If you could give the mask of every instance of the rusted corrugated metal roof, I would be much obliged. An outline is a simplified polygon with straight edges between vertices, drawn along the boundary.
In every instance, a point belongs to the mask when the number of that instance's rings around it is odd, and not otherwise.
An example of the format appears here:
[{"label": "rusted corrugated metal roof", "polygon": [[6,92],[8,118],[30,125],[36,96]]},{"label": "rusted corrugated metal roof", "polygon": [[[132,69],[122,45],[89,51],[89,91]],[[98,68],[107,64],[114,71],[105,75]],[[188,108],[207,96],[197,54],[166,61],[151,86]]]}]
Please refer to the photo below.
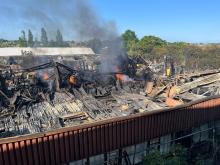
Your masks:
[{"label": "rusted corrugated metal roof", "polygon": [[150,139],[174,132],[190,128],[197,125],[210,121],[220,119],[220,96],[213,97],[201,100],[175,108],[142,113],[130,116],[116,118],[112,119],[84,125],[59,129],[44,133],[9,138],[0,140],[0,161],[2,165],[6,165],[11,164],[16,165],[35,164],[33,165],[44,164],[62,164],[81,159],[131,145],[140,143]]}]

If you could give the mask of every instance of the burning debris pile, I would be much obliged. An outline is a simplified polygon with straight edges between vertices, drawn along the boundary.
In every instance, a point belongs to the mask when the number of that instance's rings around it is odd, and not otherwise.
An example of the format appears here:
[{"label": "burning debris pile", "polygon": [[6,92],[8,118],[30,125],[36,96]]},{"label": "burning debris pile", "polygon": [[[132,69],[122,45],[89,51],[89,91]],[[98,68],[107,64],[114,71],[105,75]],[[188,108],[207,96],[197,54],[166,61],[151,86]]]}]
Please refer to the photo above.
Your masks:
[{"label": "burning debris pile", "polygon": [[[129,65],[122,69],[118,67],[115,72],[101,73],[99,71],[83,70],[75,70],[63,64],[56,62],[52,62],[26,69],[23,69],[19,67],[1,66],[0,81],[0,137],[4,137],[41,132],[62,127],[92,122],[120,116],[126,116],[138,113],[173,107],[192,101],[206,97],[220,94],[220,70],[194,74],[180,74],[173,77],[168,77],[157,74],[150,69],[146,61],[130,60]],[[137,63],[141,63],[142,68],[137,68]]]},{"label": "burning debris pile", "polygon": [[112,91],[117,90],[115,75],[114,73],[101,74],[94,71],[77,71],[72,69],[67,66],[57,62],[52,62],[26,69],[17,68],[10,66],[2,66],[0,77],[1,84],[0,89],[0,104],[1,102],[0,111],[0,117],[1,131],[0,136],[5,137],[22,134],[40,132],[61,127],[68,125],[76,125],[89,122],[101,120],[123,115],[122,114],[119,109],[113,109],[108,105],[107,101],[103,101],[105,97],[110,97]]}]

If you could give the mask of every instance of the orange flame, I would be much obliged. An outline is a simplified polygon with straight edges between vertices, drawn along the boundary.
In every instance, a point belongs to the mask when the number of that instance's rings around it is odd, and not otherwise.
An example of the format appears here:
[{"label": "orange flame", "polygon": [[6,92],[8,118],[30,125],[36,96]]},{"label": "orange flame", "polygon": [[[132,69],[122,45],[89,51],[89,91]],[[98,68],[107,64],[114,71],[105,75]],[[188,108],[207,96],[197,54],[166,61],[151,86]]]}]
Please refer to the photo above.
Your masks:
[{"label": "orange flame", "polygon": [[76,80],[74,76],[72,74],[69,78],[69,83],[73,85],[77,84],[76,83]]},{"label": "orange flame", "polygon": [[47,81],[48,79],[49,81],[49,74],[46,72],[44,72],[43,75],[43,80]]},{"label": "orange flame", "polygon": [[116,80],[120,81],[124,81],[125,79],[125,75],[117,73],[116,75],[115,73],[116,79]]},{"label": "orange flame", "polygon": [[[125,81],[123,82],[129,81],[129,76],[126,75],[121,73],[117,73],[115,74],[116,80],[121,81]],[[120,72],[121,70],[119,67],[115,66],[115,70],[116,72]]]}]

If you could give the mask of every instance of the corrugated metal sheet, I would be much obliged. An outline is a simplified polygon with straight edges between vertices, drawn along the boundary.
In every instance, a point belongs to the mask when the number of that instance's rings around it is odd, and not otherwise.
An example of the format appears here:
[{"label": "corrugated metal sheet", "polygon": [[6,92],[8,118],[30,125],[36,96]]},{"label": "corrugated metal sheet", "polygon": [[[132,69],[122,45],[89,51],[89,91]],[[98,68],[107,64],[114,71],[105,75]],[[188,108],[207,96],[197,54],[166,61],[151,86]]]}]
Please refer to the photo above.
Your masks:
[{"label": "corrugated metal sheet", "polygon": [[0,140],[0,159],[1,165],[10,165],[8,164],[17,165],[39,165],[46,164],[51,165],[68,163],[68,162],[85,158],[131,145],[140,143],[150,139],[185,129],[210,121],[220,119],[220,96],[202,100],[172,109],[155,111],[107,120],[95,123],[74,127],[64,128],[44,133],[9,138]]}]

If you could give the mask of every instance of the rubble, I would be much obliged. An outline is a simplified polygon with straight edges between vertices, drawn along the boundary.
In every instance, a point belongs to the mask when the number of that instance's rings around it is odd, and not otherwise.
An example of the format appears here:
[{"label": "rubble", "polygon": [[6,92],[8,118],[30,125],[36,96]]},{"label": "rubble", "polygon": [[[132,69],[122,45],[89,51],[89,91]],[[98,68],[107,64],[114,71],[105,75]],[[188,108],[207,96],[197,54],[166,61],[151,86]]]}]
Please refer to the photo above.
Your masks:
[{"label": "rubble", "polygon": [[146,61],[143,62],[142,75],[137,69],[135,74],[127,74],[122,70],[117,69],[117,72],[105,73],[98,72],[97,70],[75,70],[61,63],[55,62],[51,62],[30,68],[24,69],[19,67],[1,66],[0,75],[0,138],[6,137],[41,132],[63,127],[77,125],[123,116],[133,115],[132,114],[158,110],[173,107],[210,96],[220,94],[220,72],[219,70],[189,74],[181,74],[171,77],[167,77],[154,72],[147,66],[154,67]]}]

